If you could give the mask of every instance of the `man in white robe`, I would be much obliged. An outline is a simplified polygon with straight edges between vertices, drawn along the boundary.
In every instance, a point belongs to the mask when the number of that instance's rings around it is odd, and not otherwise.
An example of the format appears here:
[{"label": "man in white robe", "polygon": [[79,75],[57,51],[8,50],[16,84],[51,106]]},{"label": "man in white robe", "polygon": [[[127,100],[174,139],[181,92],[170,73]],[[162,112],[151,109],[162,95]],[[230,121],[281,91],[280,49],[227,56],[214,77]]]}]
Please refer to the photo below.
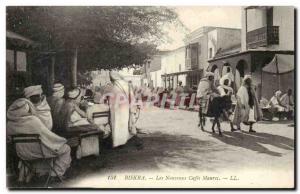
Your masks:
[{"label": "man in white robe", "polygon": [[[27,160],[42,158],[44,156],[47,158],[56,157],[55,163],[53,166],[59,177],[63,176],[66,171],[70,166],[71,160],[70,151],[70,147],[66,143],[66,139],[59,136],[53,133],[49,127],[49,122],[44,122],[52,118],[50,116],[47,120],[45,116],[41,119],[40,111],[36,109],[36,106],[29,100],[25,98],[20,98],[13,103],[9,108],[7,112],[7,135],[30,134],[39,134],[41,139],[43,155],[39,146],[35,144],[31,144],[27,145],[17,146],[17,150],[18,154],[22,159]],[[32,87],[25,89],[25,96],[30,98],[31,94],[35,95],[41,92],[39,87]],[[37,168],[36,173],[43,175],[44,169]],[[40,106],[40,109],[42,109],[44,115],[47,115],[45,110],[46,109]],[[56,174],[52,171],[51,176],[56,176]]]},{"label": "man in white robe", "polygon": [[258,121],[262,119],[262,112],[259,106],[259,104],[257,98],[255,94],[254,87],[252,84],[252,80],[251,75],[246,75],[244,78],[243,82],[237,93],[237,103],[234,112],[233,120],[232,123],[237,126],[238,130],[241,130],[240,125],[242,122],[249,125],[249,132],[256,132],[253,128],[253,124]]},{"label": "man in white robe", "polygon": [[110,92],[110,104],[112,131],[112,147],[117,147],[126,144],[129,139],[136,135],[136,131],[132,121],[131,114],[131,103],[134,99],[133,90],[129,86],[128,82],[124,80],[124,79],[118,72],[112,71],[110,73],[110,78],[113,85]]},{"label": "man in white robe", "polygon": [[30,86],[25,88],[24,91],[24,95],[27,99],[31,101],[31,102],[34,106],[37,113],[37,115],[49,130],[52,130],[53,124],[53,123],[50,106],[49,106],[45,95],[43,95],[43,91],[41,85],[36,85],[34,86]]}]

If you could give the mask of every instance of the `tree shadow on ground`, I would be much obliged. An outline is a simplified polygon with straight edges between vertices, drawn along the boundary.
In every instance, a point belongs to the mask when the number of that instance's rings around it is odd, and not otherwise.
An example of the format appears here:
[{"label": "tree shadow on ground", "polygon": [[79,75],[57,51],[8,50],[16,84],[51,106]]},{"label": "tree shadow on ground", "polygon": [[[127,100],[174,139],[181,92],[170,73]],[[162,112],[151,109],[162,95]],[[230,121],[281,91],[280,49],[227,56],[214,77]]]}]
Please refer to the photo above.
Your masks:
[{"label": "tree shadow on ground", "polygon": [[[190,169],[192,170],[197,169],[205,171],[215,171],[217,167],[223,166],[224,160],[214,156],[214,154],[222,155],[222,153],[226,148],[215,145],[215,142],[200,140],[187,135],[171,134],[167,134],[159,132],[148,134],[143,134],[139,135],[143,143],[143,149],[137,149],[134,141],[129,141],[126,145],[113,149],[104,149],[100,157],[87,157],[73,163],[69,171],[69,177],[68,182],[77,178],[83,179],[95,175],[100,175],[107,172],[114,173],[131,172],[129,173],[148,172],[169,168],[169,169],[178,168]],[[38,179],[26,185],[21,185],[26,188],[36,187],[42,187],[44,182]],[[64,183],[62,184],[52,184],[51,187],[63,187]],[[10,183],[10,187],[17,187],[15,181]]]},{"label": "tree shadow on ground", "polygon": [[294,140],[286,137],[265,133],[252,133],[241,131],[243,132],[223,132],[223,136],[222,137],[213,134],[212,136],[224,143],[235,146],[240,147],[261,153],[270,155],[271,156],[281,157],[283,154],[269,149],[262,145],[262,144],[266,144],[274,146],[278,148],[284,149],[287,150],[294,150]]}]

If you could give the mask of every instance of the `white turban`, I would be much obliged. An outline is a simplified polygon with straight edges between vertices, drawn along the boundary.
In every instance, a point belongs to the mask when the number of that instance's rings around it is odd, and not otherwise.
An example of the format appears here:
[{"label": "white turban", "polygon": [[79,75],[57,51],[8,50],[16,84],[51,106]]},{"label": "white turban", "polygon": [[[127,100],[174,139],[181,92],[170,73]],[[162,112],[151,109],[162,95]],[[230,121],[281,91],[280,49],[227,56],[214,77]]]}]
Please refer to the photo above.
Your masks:
[{"label": "white turban", "polygon": [[53,92],[56,92],[64,89],[64,87],[61,83],[57,83],[53,85]]},{"label": "white turban", "polygon": [[76,99],[80,96],[81,92],[82,91],[78,88],[74,89],[68,92],[68,97],[72,99]]},{"label": "white turban", "polygon": [[28,98],[34,95],[41,95],[43,92],[41,85],[37,85],[35,86],[30,86],[25,88],[24,90],[24,94],[26,98]]},{"label": "white turban", "polygon": [[245,74],[243,81],[244,79],[244,81],[248,79],[252,79],[252,76],[248,74],[246,76]]},{"label": "white turban", "polygon": [[280,96],[282,92],[279,90],[275,92],[275,96],[278,97]]},{"label": "white turban", "polygon": [[64,86],[60,83],[56,83],[55,85],[54,83],[53,90],[53,95],[52,93],[53,96],[62,97],[64,96]]}]

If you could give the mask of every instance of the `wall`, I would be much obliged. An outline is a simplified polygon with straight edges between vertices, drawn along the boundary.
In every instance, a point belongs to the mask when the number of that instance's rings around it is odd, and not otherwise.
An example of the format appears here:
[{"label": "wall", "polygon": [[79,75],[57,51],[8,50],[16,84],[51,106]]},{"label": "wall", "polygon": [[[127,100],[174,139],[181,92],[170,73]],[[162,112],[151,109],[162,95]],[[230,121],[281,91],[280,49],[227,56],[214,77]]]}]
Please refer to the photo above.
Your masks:
[{"label": "wall", "polygon": [[160,70],[161,68],[161,55],[155,55],[151,58],[150,63],[150,68],[149,70],[150,72]]},{"label": "wall", "polygon": [[279,45],[275,45],[270,47],[270,49],[285,50],[294,50],[294,7],[290,7],[284,6],[280,7],[277,6],[273,7],[273,26],[279,26]]},{"label": "wall", "polygon": [[218,30],[217,41],[217,48],[225,49],[232,48],[232,47],[240,44],[241,42],[241,30],[239,29],[220,28],[219,28]]},{"label": "wall", "polygon": [[[294,7],[288,6],[273,6],[273,26],[279,26],[279,45],[270,45],[267,47],[263,47],[257,48],[263,50],[294,50]],[[247,21],[247,25],[248,31],[250,31],[256,28],[256,29],[261,27],[266,26],[266,15],[262,15],[266,13],[264,9],[249,9],[247,16],[248,17]],[[242,31],[241,35],[242,51],[246,51],[246,30],[245,11],[243,6],[242,8]]]},{"label": "wall", "polygon": [[[208,34],[208,40],[207,55],[207,59],[212,59],[215,55],[216,51],[217,53],[218,47],[217,43],[218,35],[218,30],[216,29],[211,31]],[[212,51],[212,55],[210,58],[210,48]]]},{"label": "wall", "polygon": [[181,71],[185,71],[186,70],[185,61],[185,47],[181,47],[177,49],[164,54],[161,57],[161,66],[162,74],[167,74],[179,72],[180,68],[179,66],[181,66]]},{"label": "wall", "polygon": [[150,75],[151,79],[153,82],[153,87],[162,87],[163,85],[161,76],[162,74],[162,70],[158,70],[158,71],[151,72]]},{"label": "wall", "polygon": [[248,17],[247,26],[247,30],[248,32],[251,31],[267,26],[267,13],[266,9],[262,8],[263,9],[248,9],[247,12],[247,19]]}]

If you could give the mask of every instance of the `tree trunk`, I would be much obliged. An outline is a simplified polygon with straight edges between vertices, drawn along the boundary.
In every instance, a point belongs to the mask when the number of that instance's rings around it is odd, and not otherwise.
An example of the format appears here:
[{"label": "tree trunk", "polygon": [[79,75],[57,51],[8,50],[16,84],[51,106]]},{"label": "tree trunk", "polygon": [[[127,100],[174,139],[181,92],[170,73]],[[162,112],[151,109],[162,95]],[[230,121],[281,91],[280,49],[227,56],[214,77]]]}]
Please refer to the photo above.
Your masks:
[{"label": "tree trunk", "polygon": [[77,62],[78,50],[79,49],[75,48],[72,58],[71,67],[71,85],[73,88],[77,87]]},{"label": "tree trunk", "polygon": [[49,79],[50,83],[50,88],[53,88],[54,83],[55,79],[55,56],[52,56],[51,59],[51,63],[49,68],[50,76],[49,75],[50,81]]}]

